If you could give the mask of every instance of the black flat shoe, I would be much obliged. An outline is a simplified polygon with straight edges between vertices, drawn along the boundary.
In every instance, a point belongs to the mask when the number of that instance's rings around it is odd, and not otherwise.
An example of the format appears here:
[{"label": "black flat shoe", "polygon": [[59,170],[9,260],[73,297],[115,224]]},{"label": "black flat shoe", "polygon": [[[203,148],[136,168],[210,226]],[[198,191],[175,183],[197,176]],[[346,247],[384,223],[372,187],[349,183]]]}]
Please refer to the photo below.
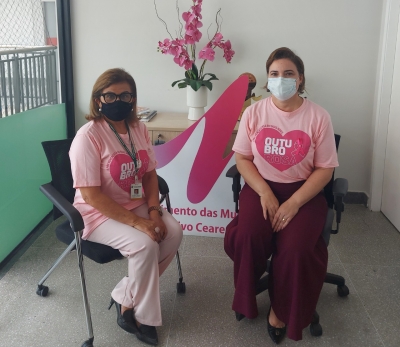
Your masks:
[{"label": "black flat shoe", "polygon": [[268,332],[270,337],[275,344],[279,344],[283,338],[286,333],[286,326],[282,328],[277,328],[272,326],[269,321],[270,314],[271,310],[271,305],[268,312],[268,319],[267,317],[268,327]]},{"label": "black flat shoe", "polygon": [[139,327],[141,334],[136,335],[138,339],[144,342],[154,346],[158,344],[158,337],[156,329],[154,326],[151,326],[143,324]]},{"label": "black flat shoe", "polygon": [[134,334],[138,337],[139,337],[140,333],[139,329],[134,318],[133,311],[132,309],[126,310],[122,315],[121,312],[121,304],[117,303],[112,297],[108,308],[110,311],[110,309],[114,303],[116,308],[117,314],[117,323],[121,328],[129,333]]},{"label": "black flat shoe", "polygon": [[242,314],[236,311],[235,312],[236,320],[239,321],[240,321],[246,317]]}]

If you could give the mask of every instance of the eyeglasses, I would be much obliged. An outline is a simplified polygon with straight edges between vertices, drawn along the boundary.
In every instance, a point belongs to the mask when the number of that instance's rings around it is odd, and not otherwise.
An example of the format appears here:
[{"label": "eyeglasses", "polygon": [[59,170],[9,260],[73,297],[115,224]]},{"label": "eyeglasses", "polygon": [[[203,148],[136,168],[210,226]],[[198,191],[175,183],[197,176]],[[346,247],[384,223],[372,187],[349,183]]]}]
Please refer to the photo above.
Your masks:
[{"label": "eyeglasses", "polygon": [[107,104],[115,102],[117,98],[118,97],[120,101],[128,103],[130,103],[133,98],[134,98],[134,94],[126,92],[122,93],[118,95],[114,93],[110,92],[102,94],[101,94]]}]

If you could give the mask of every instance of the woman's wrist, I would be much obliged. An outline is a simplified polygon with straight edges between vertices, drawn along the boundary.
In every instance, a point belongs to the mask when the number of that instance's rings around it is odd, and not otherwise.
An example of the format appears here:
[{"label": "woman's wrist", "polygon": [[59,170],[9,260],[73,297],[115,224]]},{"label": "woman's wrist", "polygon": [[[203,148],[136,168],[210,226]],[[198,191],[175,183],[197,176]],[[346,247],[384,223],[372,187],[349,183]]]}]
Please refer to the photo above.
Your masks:
[{"label": "woman's wrist", "polygon": [[272,195],[270,194],[274,195],[271,189],[268,185],[269,184],[264,184],[266,185],[262,188],[263,189],[257,192],[260,197],[267,196]]}]

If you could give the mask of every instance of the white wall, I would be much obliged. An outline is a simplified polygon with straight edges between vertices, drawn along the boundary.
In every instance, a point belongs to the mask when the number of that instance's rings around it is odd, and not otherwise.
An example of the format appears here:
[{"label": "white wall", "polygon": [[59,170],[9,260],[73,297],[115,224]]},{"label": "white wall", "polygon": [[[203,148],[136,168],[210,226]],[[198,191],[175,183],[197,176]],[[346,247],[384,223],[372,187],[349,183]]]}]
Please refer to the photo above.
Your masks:
[{"label": "white wall", "polygon": [[[265,62],[270,52],[278,47],[286,46],[294,50],[303,59],[306,69],[306,87],[309,99],[326,108],[331,114],[335,131],[343,136],[339,154],[340,166],[336,175],[349,178],[350,191],[369,191],[371,166],[373,105],[380,35],[383,0],[248,0],[244,2],[236,0],[203,0],[203,36],[209,24],[213,23],[216,11],[221,6],[223,19],[222,34],[231,40],[236,53],[230,65],[225,63],[219,51],[214,62],[206,64],[206,70],[217,74],[221,81],[214,82],[214,88],[209,97],[209,104],[213,103],[236,77],[244,72],[252,72],[257,78],[256,94],[267,95],[260,87],[266,82]],[[152,1],[117,0],[113,2],[102,0],[71,0],[76,115],[77,127],[85,123],[84,115],[88,110],[91,89],[96,78],[105,70],[112,67],[125,67],[134,77],[138,86],[138,104],[153,107],[161,111],[186,111],[186,91],[171,87],[171,82],[183,77],[184,70],[173,63],[172,56],[165,56],[157,52],[157,42],[168,37],[163,26],[156,17]],[[156,0],[161,17],[168,23],[171,33],[178,28],[174,0]],[[181,11],[186,11],[191,4],[191,0],[179,0]],[[203,39],[201,46],[207,42]]]}]

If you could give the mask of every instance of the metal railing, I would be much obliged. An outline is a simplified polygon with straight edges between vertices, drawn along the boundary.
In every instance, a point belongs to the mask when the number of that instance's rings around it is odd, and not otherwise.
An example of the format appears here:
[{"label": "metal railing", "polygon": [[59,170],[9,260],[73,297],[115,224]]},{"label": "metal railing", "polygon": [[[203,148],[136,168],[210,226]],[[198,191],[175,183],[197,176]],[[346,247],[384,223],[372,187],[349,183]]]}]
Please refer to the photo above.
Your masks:
[{"label": "metal railing", "polygon": [[31,109],[40,107],[44,105],[57,103],[58,95],[57,90],[56,47],[52,46],[44,46],[42,47],[37,47],[14,49],[10,47],[0,47],[0,118],[8,116]]}]

